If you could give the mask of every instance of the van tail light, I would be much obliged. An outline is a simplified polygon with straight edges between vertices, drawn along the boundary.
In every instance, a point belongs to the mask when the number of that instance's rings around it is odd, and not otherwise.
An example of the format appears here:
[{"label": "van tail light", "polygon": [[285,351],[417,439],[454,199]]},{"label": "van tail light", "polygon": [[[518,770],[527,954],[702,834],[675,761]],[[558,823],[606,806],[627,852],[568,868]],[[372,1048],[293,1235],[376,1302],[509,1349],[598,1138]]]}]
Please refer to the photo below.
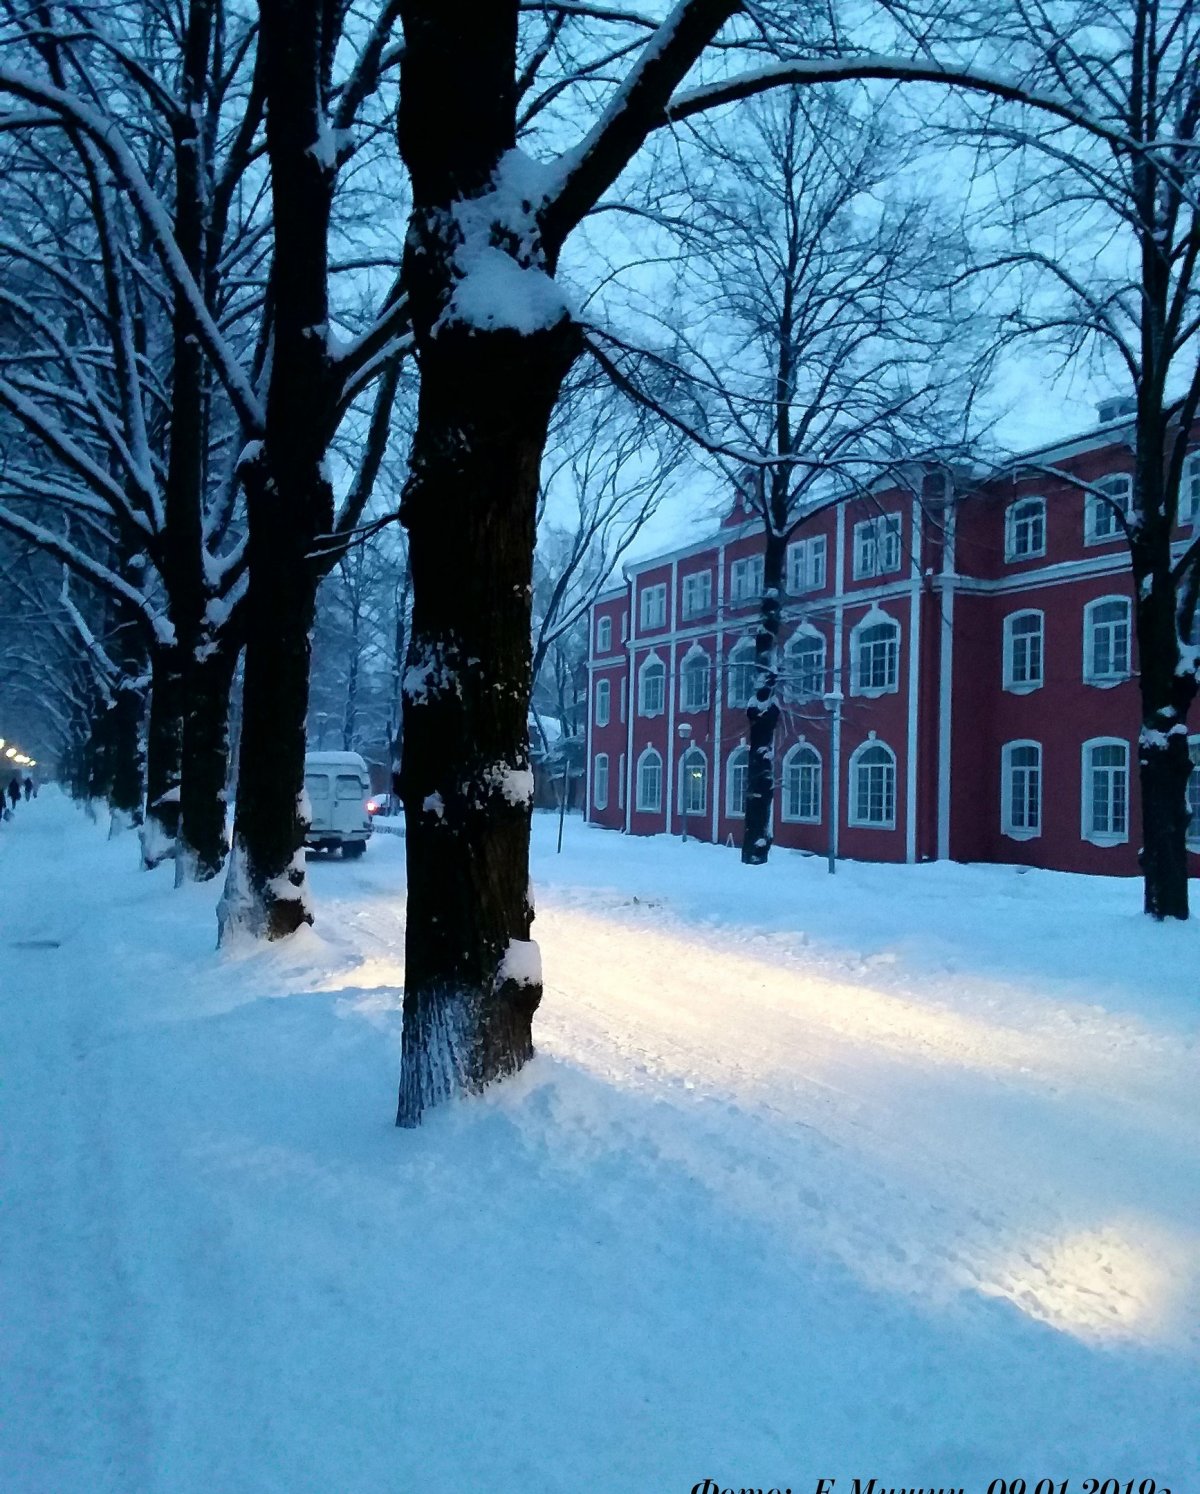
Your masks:
[{"label": "van tail light", "polygon": [[378,802],[373,799],[368,799],[365,804],[366,811],[370,814],[373,814],[377,812],[379,808]]}]

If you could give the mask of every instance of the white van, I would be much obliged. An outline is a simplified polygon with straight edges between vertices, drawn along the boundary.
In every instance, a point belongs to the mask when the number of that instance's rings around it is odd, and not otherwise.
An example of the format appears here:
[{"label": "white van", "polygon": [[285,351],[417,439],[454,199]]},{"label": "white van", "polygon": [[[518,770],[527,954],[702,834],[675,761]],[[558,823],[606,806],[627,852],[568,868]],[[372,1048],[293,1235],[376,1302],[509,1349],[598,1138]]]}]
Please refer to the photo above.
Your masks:
[{"label": "white van", "polygon": [[305,755],[305,782],[309,819],[304,842],[307,846],[324,850],[341,849],[343,856],[350,858],[362,856],[372,829],[371,818],[366,806],[371,791],[367,764],[359,754],[344,752],[315,752]]}]

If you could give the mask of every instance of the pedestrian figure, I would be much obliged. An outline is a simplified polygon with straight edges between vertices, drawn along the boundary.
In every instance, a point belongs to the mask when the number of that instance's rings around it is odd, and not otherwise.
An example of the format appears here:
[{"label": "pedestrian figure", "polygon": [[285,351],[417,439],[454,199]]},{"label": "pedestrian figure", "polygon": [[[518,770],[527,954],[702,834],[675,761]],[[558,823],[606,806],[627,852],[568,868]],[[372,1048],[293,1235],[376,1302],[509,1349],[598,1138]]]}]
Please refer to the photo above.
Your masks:
[{"label": "pedestrian figure", "polygon": [[32,778],[27,776],[24,781],[24,795],[26,802],[30,801],[33,795],[33,791],[34,787]]},{"label": "pedestrian figure", "polygon": [[8,796],[14,811],[19,801],[21,790],[19,777],[14,774],[8,786]]}]

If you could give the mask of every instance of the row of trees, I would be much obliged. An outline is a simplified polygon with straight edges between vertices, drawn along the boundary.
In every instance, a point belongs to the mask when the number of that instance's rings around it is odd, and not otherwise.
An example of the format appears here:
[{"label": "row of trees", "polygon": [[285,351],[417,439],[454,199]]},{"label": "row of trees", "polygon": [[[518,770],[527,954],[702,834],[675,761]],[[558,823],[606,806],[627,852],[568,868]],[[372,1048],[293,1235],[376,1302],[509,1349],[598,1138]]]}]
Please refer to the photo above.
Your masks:
[{"label": "row of trees", "polygon": [[[960,317],[948,288],[1020,270],[1062,290],[1022,300],[1010,332],[1062,332],[1072,352],[1111,342],[1137,401],[1137,478],[1130,522],[1145,718],[1141,751],[1149,912],[1185,916],[1186,724],[1198,663],[1179,641],[1195,610],[1196,555],[1171,549],[1184,445],[1195,412],[1197,20],[1191,0],[989,4],[976,15],[885,0],[863,10],[851,35],[817,14],[735,0],[680,0],[661,16],[579,3],[381,1],[365,15],[322,0],[267,0],[240,12],[219,1],[21,8],[5,0],[4,99],[4,432],[0,527],[86,581],[114,612],[101,632],[131,642],[111,663],[123,682],[150,681],[147,860],[170,843],[178,805],[180,874],[213,875],[221,867],[226,706],[235,659],[244,657],[237,809],[221,927],[281,938],[308,919],[300,808],[316,586],[363,535],[381,471],[407,447],[399,515],[407,535],[401,782],[406,807],[409,902],[400,1122],[414,1124],[428,1105],[515,1070],[528,1058],[541,986],[531,935],[527,713],[536,647],[545,657],[557,625],[533,627],[538,504],[555,502],[545,459],[565,391],[587,390],[596,371],[727,468],[762,515],[769,565],[752,720],[752,806],[770,783],[780,568],[787,541],[816,503],[862,488],[904,455],[957,449],[944,350]],[[946,274],[945,235],[902,191],[912,167],[893,141],[919,132],[911,104],[874,124],[888,83],[906,84],[970,170],[977,261]],[[561,618],[585,577],[619,557],[626,517],[562,563]],[[1083,203],[1113,229],[1083,270],[1058,251],[1063,216]],[[667,240],[679,289],[669,318],[652,315]],[[648,480],[632,451],[613,491],[622,496]],[[749,136],[745,100],[764,102]]]}]

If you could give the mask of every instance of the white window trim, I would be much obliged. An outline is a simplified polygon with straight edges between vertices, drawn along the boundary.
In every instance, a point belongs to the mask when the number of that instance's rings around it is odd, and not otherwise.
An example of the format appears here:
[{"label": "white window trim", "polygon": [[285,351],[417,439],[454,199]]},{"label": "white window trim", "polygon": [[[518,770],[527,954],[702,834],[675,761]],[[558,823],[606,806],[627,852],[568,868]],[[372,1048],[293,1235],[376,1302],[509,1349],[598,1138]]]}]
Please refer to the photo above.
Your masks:
[{"label": "white window trim", "polygon": [[[781,818],[785,823],[817,825],[822,824],[822,803],[824,792],[824,765],[819,750],[807,741],[801,740],[793,745],[784,756],[781,766]],[[787,809],[787,782],[789,770],[794,759],[802,754],[815,757],[818,775],[817,794],[817,813],[815,817],[788,814]]]},{"label": "white window trim", "polygon": [[596,647],[598,654],[606,654],[612,651],[612,619],[608,617],[597,618]]},{"label": "white window trim", "polygon": [[[1030,495],[1016,499],[1007,506],[1005,517],[1005,562],[1015,563],[1043,557],[1047,554],[1047,507],[1045,498],[1039,495]],[[1042,543],[1040,548],[1017,554],[1015,547],[1016,517],[1017,509],[1032,503],[1038,503],[1041,509],[1042,529]]]},{"label": "white window trim", "polygon": [[[663,628],[667,623],[667,587],[665,581],[644,587],[640,590],[638,608],[639,626],[642,631]],[[661,617],[657,620],[647,620],[648,602],[652,597],[657,598],[661,597]],[[657,614],[660,609],[656,604],[654,610]]]},{"label": "white window trim", "polygon": [[[1178,520],[1180,524],[1200,524],[1200,447],[1186,453],[1182,467],[1179,496],[1180,502]],[[1189,490],[1194,480],[1198,486],[1195,506],[1189,506],[1190,494]]]},{"label": "white window trim", "polygon": [[[608,754],[599,752],[595,757],[593,767],[593,809],[606,810],[608,806],[610,786],[610,768]],[[599,794],[597,786],[600,779],[600,764],[604,763],[604,795],[602,800]]]},{"label": "white window trim", "polygon": [[[1120,594],[1109,594],[1092,599],[1083,609],[1083,668],[1082,675],[1084,683],[1099,689],[1111,689],[1132,679],[1133,608],[1129,596]],[[1091,671],[1091,615],[1098,606],[1119,601],[1125,608],[1127,616],[1127,637],[1125,667],[1123,673],[1104,676],[1092,676]]]},{"label": "white window trim", "polygon": [[[851,827],[887,831],[896,829],[899,789],[898,763],[894,750],[886,743],[872,736],[860,744],[851,755],[848,764],[848,781],[849,797],[847,822]],[[892,817],[890,821],[877,821],[858,818],[857,807],[858,799],[856,777],[859,759],[867,750],[876,747],[883,748],[890,756],[893,774]]]},{"label": "white window trim", "polygon": [[[680,578],[680,598],[681,618],[686,621],[693,618],[707,616],[713,609],[712,571],[710,568],[687,573]],[[689,582],[701,579],[706,579],[708,583],[704,596],[700,605],[696,607],[688,607]]]},{"label": "white window trim", "polygon": [[[789,595],[811,594],[825,589],[828,579],[828,537],[823,533],[798,539],[788,545],[786,557],[786,588]],[[812,559],[818,552],[821,556],[821,576],[819,581],[810,581],[809,576],[812,566]],[[794,584],[793,575],[797,568],[800,572],[798,584]]]},{"label": "white window trim", "polygon": [[[662,797],[664,781],[664,765],[662,755],[654,748],[649,746],[643,749],[636,762],[634,782],[635,792],[635,810],[640,813],[662,813]],[[657,758],[659,766],[659,797],[657,803],[649,804],[644,801],[642,790],[642,770],[646,760],[651,757]]]},{"label": "white window trim", "polygon": [[[1115,532],[1101,535],[1095,534],[1095,517],[1098,512],[1112,513],[1111,508],[1099,494],[1088,490],[1085,499],[1084,530],[1084,543],[1088,546],[1106,545],[1125,539],[1125,532],[1118,521]],[[1126,511],[1127,515],[1132,505],[1132,492],[1133,480],[1131,474],[1120,472],[1107,473],[1095,482],[1092,487],[1098,487],[1099,483],[1116,478],[1123,478],[1127,484],[1128,500]]]},{"label": "white window trim", "polygon": [[[607,726],[611,718],[611,681],[606,678],[596,680],[596,699],[595,724],[599,727]],[[604,703],[603,716],[601,712],[601,703],[602,699]]]},{"label": "white window trim", "polygon": [[[712,690],[711,661],[709,653],[696,642],[689,649],[679,666],[679,711],[684,714],[704,714],[711,709]],[[703,660],[705,669],[706,697],[705,703],[698,705],[691,705],[686,702],[686,688],[689,663],[697,659]]]},{"label": "white window trim", "polygon": [[[651,651],[643,660],[638,669],[637,690],[638,716],[650,719],[665,714],[668,684],[665,664],[662,658],[655,651]],[[644,678],[651,668],[656,666],[661,669],[663,681],[662,703],[657,710],[646,710],[644,703]]]},{"label": "white window trim", "polygon": [[[852,579],[857,580],[875,579],[887,575],[902,573],[904,566],[903,515],[897,511],[878,514],[854,524],[852,538]],[[885,568],[880,564],[880,535],[895,525],[897,540],[896,548],[897,558],[896,565]],[[875,565],[872,569],[860,568],[860,533],[868,529],[875,531],[874,547]]]},{"label": "white window trim", "polygon": [[796,702],[818,698],[825,693],[824,689],[816,695],[800,695],[797,682],[791,678],[794,647],[800,639],[814,639],[821,644],[821,673],[824,681],[828,677],[829,659],[829,651],[828,642],[823,632],[811,623],[806,620],[799,623],[788,638],[782,652],[785,679],[783,692],[784,696]]},{"label": "white window trim", "polygon": [[744,819],[744,808],[738,811],[732,807],[733,796],[732,792],[735,764],[744,757],[747,777],[747,797],[748,791],[749,749],[746,745],[741,744],[731,752],[727,761],[725,775],[725,810],[727,818],[736,819]]},{"label": "white window trim", "polygon": [[[1044,815],[1044,773],[1042,744],[1032,739],[1014,739],[1003,744],[1001,751],[1001,832],[1007,837],[1021,842],[1041,838]],[[1011,755],[1014,748],[1034,747],[1037,751],[1038,793],[1038,829],[1017,828],[1012,824],[1011,771]]]},{"label": "white window trim", "polygon": [[[861,620],[850,631],[850,660],[851,664],[850,695],[861,698],[876,699],[885,695],[900,692],[900,655],[902,640],[902,630],[900,622],[893,616],[874,604]],[[896,634],[896,660],[895,681],[891,685],[863,687],[859,686],[859,638],[863,630],[888,623]]]},{"label": "white window trim", "polygon": [[[1189,735],[1188,742],[1189,755],[1196,765],[1192,771],[1192,777],[1200,775],[1200,734]],[[1189,834],[1186,839],[1189,849],[1200,850],[1200,836],[1193,836]]]},{"label": "white window trim", "polygon": [[[1002,644],[1003,654],[1002,665],[1003,689],[1008,692],[1021,695],[1029,694],[1042,688],[1045,682],[1046,658],[1046,627],[1044,610],[1035,608],[1022,608],[1004,616]],[[1013,625],[1017,619],[1036,615],[1040,620],[1040,648],[1041,676],[1036,682],[1016,681],[1013,677]]]},{"label": "white window trim", "polygon": [[[760,553],[734,558],[730,564],[730,594],[729,599],[731,604],[748,604],[761,600],[764,584],[764,558]],[[746,569],[757,573],[757,585],[748,590],[743,589],[736,580],[737,575]]]},{"label": "white window trim", "polygon": [[[1132,817],[1132,790],[1129,741],[1122,738],[1104,736],[1089,739],[1083,742],[1081,748],[1081,839],[1103,848],[1128,843],[1130,822]],[[1100,832],[1092,831],[1089,827],[1092,798],[1092,789],[1090,767],[1090,749],[1102,746],[1121,746],[1125,754],[1126,794],[1126,829],[1124,833]]]}]

